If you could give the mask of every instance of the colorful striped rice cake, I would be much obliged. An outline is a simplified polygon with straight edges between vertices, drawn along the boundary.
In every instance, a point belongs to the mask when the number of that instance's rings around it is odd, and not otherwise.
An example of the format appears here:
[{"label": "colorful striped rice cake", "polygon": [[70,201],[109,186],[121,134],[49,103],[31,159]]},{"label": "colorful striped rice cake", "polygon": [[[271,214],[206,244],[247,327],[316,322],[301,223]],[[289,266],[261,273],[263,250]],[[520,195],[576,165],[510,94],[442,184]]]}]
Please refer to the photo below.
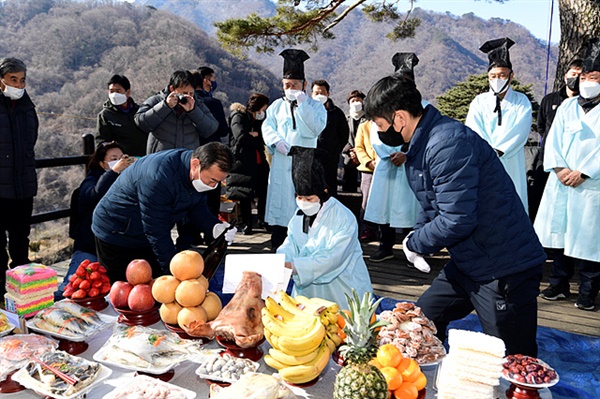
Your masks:
[{"label": "colorful striped rice cake", "polygon": [[13,298],[17,299],[21,302],[27,299],[38,298],[44,296],[52,295],[57,289],[57,272],[50,268],[42,265],[32,264],[20,266],[6,271],[6,292],[10,294]]},{"label": "colorful striped rice cake", "polygon": [[34,316],[38,312],[53,305],[54,303],[54,298],[53,294],[34,297],[30,299],[17,299],[7,293],[5,296],[5,305],[7,311],[18,314],[18,315],[26,318]]}]

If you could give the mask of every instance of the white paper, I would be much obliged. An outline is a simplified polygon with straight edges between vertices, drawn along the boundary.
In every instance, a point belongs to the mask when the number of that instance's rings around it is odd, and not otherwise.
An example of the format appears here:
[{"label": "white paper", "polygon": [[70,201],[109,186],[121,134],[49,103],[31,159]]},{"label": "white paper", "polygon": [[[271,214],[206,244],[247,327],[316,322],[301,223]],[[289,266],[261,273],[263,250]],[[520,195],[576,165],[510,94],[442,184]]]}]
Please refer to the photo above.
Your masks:
[{"label": "white paper", "polygon": [[242,279],[243,271],[249,271],[259,273],[262,277],[262,299],[281,289],[285,290],[289,282],[291,274],[291,268],[288,273],[285,268],[285,254],[232,254],[225,257],[224,279],[222,293],[234,293]]}]

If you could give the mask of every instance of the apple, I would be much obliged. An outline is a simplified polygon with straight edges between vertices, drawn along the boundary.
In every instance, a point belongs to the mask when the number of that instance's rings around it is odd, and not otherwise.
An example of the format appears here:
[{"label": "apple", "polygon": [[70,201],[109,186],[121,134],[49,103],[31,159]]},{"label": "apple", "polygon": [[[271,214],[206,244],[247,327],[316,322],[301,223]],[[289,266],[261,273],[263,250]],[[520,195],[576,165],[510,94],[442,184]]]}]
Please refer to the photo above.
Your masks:
[{"label": "apple", "polygon": [[136,259],[131,261],[128,265],[126,269],[126,278],[129,283],[134,286],[141,284],[145,284],[149,283],[152,279],[152,269],[150,265],[146,260],[142,259]]},{"label": "apple", "polygon": [[147,284],[140,284],[133,287],[129,296],[128,301],[128,305],[131,310],[141,312],[149,310],[155,305],[155,301],[152,295],[152,291],[151,287]]},{"label": "apple", "polygon": [[115,308],[126,309],[128,305],[128,299],[133,286],[127,282],[121,281],[116,281],[112,286],[110,290],[109,297],[111,303]]}]

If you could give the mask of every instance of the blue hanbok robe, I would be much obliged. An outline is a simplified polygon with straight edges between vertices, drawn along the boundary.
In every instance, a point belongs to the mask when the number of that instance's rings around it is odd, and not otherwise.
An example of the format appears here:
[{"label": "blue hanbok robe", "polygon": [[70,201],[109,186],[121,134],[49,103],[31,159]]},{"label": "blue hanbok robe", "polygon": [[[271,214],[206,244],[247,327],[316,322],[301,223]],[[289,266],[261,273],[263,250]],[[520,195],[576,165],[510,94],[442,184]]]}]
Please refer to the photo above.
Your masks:
[{"label": "blue hanbok robe", "polygon": [[293,216],[288,226],[288,236],[282,245],[277,249],[277,253],[285,254],[286,262],[292,262],[297,273],[292,276],[294,282],[293,295],[303,295],[309,297],[320,297],[337,303],[344,309],[348,309],[348,304],[344,294],[350,295],[353,287],[361,299],[364,292],[373,292],[371,282],[358,238],[358,226],[355,215],[335,198],[331,198],[323,204],[307,234],[303,232],[303,214]]},{"label": "blue hanbok robe", "polygon": [[[578,103],[576,97],[564,101],[558,109],[545,143],[544,169],[550,173],[535,221],[534,228],[543,246],[547,248],[563,248],[566,256],[600,263],[600,106],[596,106],[586,114]],[[553,168],[566,168],[579,171],[590,177],[576,188],[563,185],[558,179]]]},{"label": "blue hanbok robe", "polygon": [[483,138],[495,149],[504,153],[500,158],[505,169],[511,178],[527,212],[528,210],[526,168],[525,163],[524,148],[531,130],[532,120],[532,106],[527,96],[509,88],[501,103],[502,115],[502,124],[498,127],[498,114],[494,111],[496,104],[496,98],[492,91],[480,94],[471,102],[465,124]]},{"label": "blue hanbok robe", "polygon": [[371,183],[364,219],[377,224],[388,224],[394,228],[412,228],[415,224],[420,207],[417,199],[409,185],[404,164],[396,167],[391,161],[390,155],[401,150],[401,146],[393,147],[387,145],[380,141],[375,123],[371,123],[370,130],[371,143],[377,155],[377,160]]},{"label": "blue hanbok robe", "polygon": [[291,172],[292,158],[275,150],[276,143],[283,140],[291,146],[299,146],[311,148],[316,148],[318,136],[326,126],[327,114],[325,107],[318,101],[308,98],[294,110],[294,117],[297,125],[294,130],[291,111],[289,102],[281,98],[276,100],[267,108],[265,121],[262,125],[263,138],[268,149],[273,155],[270,170],[267,193],[265,221],[270,225],[287,226],[297,208],[295,200],[295,192]]}]

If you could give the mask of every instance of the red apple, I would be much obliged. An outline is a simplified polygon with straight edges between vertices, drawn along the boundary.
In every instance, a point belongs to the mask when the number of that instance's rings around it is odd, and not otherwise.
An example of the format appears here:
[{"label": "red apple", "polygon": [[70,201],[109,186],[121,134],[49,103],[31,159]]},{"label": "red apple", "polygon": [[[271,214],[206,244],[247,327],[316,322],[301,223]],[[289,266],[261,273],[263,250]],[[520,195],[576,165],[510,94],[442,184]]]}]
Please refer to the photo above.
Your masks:
[{"label": "red apple", "polygon": [[133,287],[129,296],[128,301],[128,305],[131,310],[141,312],[146,311],[150,309],[155,305],[155,301],[152,295],[152,291],[150,285],[146,284],[140,284]]},{"label": "red apple", "polygon": [[150,265],[146,260],[140,259],[135,259],[129,263],[126,269],[126,278],[129,283],[134,286],[141,284],[145,284],[149,283],[152,279],[152,269]]},{"label": "red apple", "polygon": [[128,305],[128,299],[133,286],[127,282],[121,281],[116,281],[112,286],[110,290],[109,297],[111,304],[116,308],[126,309]]}]

